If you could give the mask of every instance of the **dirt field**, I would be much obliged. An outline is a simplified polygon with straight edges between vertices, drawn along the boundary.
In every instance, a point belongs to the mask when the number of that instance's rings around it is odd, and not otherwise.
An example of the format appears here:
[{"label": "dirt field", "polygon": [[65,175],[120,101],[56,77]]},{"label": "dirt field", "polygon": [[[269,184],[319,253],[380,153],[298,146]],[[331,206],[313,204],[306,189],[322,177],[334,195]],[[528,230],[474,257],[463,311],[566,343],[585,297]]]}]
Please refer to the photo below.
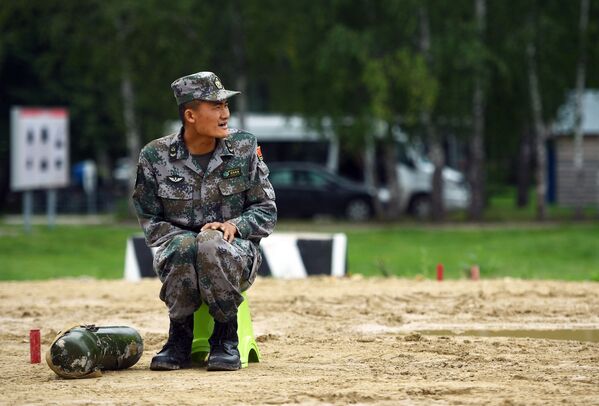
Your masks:
[{"label": "dirt field", "polygon": [[[394,279],[365,279],[354,277],[342,279],[319,278],[295,281],[258,279],[248,295],[263,361],[239,372],[207,372],[201,368],[172,372],[153,372],[148,369],[150,360],[166,338],[168,320],[163,305],[157,297],[159,282],[153,279],[137,283],[83,279],[42,282],[0,282],[0,331],[2,343],[0,362],[0,402],[4,404],[195,404],[223,405],[242,404],[373,404],[392,405],[425,404],[599,404],[599,343],[522,338],[421,336],[414,331],[438,329],[500,328],[504,329],[599,328],[599,283],[527,282],[516,280],[438,282]],[[139,363],[129,370],[105,373],[99,378],[76,380],[58,379],[45,363],[29,365],[28,331],[32,328],[41,328],[43,353],[59,329],[74,323],[133,326],[139,330],[145,342],[145,352]]]}]

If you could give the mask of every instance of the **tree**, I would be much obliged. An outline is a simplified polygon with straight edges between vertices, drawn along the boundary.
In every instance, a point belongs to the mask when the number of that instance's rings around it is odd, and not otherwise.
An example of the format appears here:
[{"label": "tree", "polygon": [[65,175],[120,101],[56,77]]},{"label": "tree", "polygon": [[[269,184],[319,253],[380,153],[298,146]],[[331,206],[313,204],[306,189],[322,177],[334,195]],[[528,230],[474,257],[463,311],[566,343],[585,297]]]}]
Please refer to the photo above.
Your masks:
[{"label": "tree", "polygon": [[417,122],[421,112],[430,112],[434,105],[437,93],[437,84],[435,79],[431,76],[424,57],[419,53],[406,49],[401,49],[380,59],[370,59],[364,77],[371,99],[372,116],[386,124],[386,131],[382,140],[384,153],[383,158],[387,183],[391,196],[387,217],[392,219],[397,218],[400,214],[401,191],[397,168],[397,141],[394,135],[394,128],[401,117],[401,122],[407,125],[413,125]]},{"label": "tree", "polygon": [[[558,107],[564,102],[564,96],[572,85],[576,56],[576,48],[570,45],[576,42],[574,26],[578,15],[576,8],[557,0],[549,0],[541,3],[534,0],[512,3],[508,8],[499,2],[489,2],[489,8],[486,41],[492,52],[489,56],[489,78],[486,90],[486,135],[487,171],[494,190],[497,185],[507,185],[517,181],[520,186],[519,197],[522,204],[529,193],[527,179],[536,179],[540,169],[547,170],[545,165],[537,162],[537,155],[545,152],[548,143],[537,144],[538,120],[544,125],[547,132],[556,115]],[[531,67],[535,68],[538,101],[533,102],[533,84]],[[531,60],[527,45],[531,43],[534,48],[534,64]],[[535,113],[535,106],[541,109]]]},{"label": "tree", "polygon": [[564,97],[571,88],[571,79],[575,70],[576,50],[569,45],[576,42],[575,17],[577,13],[574,7],[564,8],[561,2],[556,1],[539,7],[539,3],[531,2],[528,6],[525,28],[526,58],[527,74],[531,116],[535,135],[536,181],[536,211],[538,220],[544,220],[547,216],[546,209],[547,191],[546,164],[547,166],[546,153],[547,141],[552,121],[556,116],[558,107],[564,102]]},{"label": "tree", "polygon": [[[169,83],[180,76],[202,70],[217,71],[226,86],[244,91],[242,97],[232,99],[233,111],[265,111],[302,115],[317,129],[328,119],[350,159],[369,165],[368,178],[375,183],[375,163],[384,161],[387,185],[397,188],[394,132],[399,126],[414,139],[426,140],[436,166],[435,201],[441,196],[442,143],[450,137],[468,141],[473,153],[468,172],[473,188],[473,202],[481,211],[487,191],[493,191],[498,184],[508,184],[532,168],[543,168],[543,162],[534,163],[543,140],[536,136],[535,153],[526,154],[527,136],[547,129],[567,91],[572,88],[577,66],[585,66],[585,71],[595,72],[599,63],[599,48],[584,45],[598,42],[598,2],[588,2],[588,29],[581,31],[581,3],[558,0],[506,2],[488,2],[484,0],[459,0],[452,2],[404,0],[333,0],[325,2],[281,2],[274,0],[224,0],[219,3],[199,3],[195,0],[181,0],[167,5],[158,0],[117,0],[79,2],[30,0],[26,2],[5,2],[0,9],[0,125],[7,132],[9,105],[65,105],[71,110],[72,161],[92,158],[101,163],[107,179],[113,159],[127,155],[136,160],[136,151],[148,140],[165,135],[164,122],[178,118]],[[368,154],[376,132],[382,134],[376,142],[384,144],[382,155]],[[8,163],[8,139],[0,136],[0,159]],[[8,167],[0,171],[0,200],[8,182]],[[599,86],[599,75],[583,75],[587,87]],[[514,169],[520,145],[523,170]],[[521,176],[521,197],[526,196],[526,176]],[[392,192],[395,200],[400,199],[398,188]]]},{"label": "tree", "polygon": [[[542,220],[546,219],[546,191],[547,189],[545,171],[546,161],[546,153],[545,146],[547,138],[547,126],[543,118],[543,110],[537,63],[537,46],[535,40],[535,36],[531,35],[526,48],[528,60],[528,73],[531,107],[535,131],[535,149],[537,169],[536,172],[536,188],[537,208],[536,206],[537,219]],[[536,33],[536,26],[534,23],[534,17],[531,13],[529,20],[530,28],[531,32]]]},{"label": "tree", "polygon": [[582,197],[584,188],[584,174],[583,127],[583,96],[585,88],[586,64],[586,42],[588,26],[589,12],[589,0],[580,0],[580,7],[579,34],[579,50],[576,73],[575,115],[574,142],[574,163],[575,179],[576,185],[575,189],[579,195],[575,209],[575,216],[580,220],[583,216],[583,210],[584,202]]},{"label": "tree", "polygon": [[[474,87],[472,100],[473,112],[473,132],[470,144],[471,160],[469,167],[469,177],[472,190],[471,197],[471,202],[469,210],[469,218],[475,220],[480,220],[483,214],[485,193],[485,150],[484,146],[485,108],[485,99],[483,89],[483,63],[479,62],[476,67],[475,72]],[[480,43],[482,44],[484,35],[486,20],[486,0],[475,0],[476,34]]]},{"label": "tree", "polygon": [[[430,146],[431,152],[431,159],[434,165],[434,169],[432,177],[431,208],[430,218],[434,221],[442,221],[445,217],[443,197],[444,196],[443,173],[443,169],[445,165],[445,161],[441,143],[439,139],[437,130],[432,118],[432,111],[426,108],[421,111],[421,119],[427,142]],[[430,35],[430,26],[427,8],[423,5],[419,8],[420,24],[420,35],[419,48],[425,59],[430,70],[432,70],[433,61],[430,48],[431,44]]]},{"label": "tree", "polygon": [[[292,29],[302,33],[294,39],[293,54],[302,55],[301,59],[290,59],[291,75],[297,84],[291,84],[292,89],[298,88],[299,97],[295,98],[297,109],[313,123],[321,123],[326,117],[347,149],[359,156],[373,144],[373,137],[378,128],[384,127],[381,138],[383,164],[387,185],[392,193],[387,217],[396,218],[400,213],[400,191],[397,176],[397,157],[394,130],[401,119],[402,124],[413,125],[424,103],[430,105],[435,96],[436,82],[429,74],[423,58],[418,55],[414,42],[417,37],[417,19],[413,16],[418,7],[416,2],[383,1],[374,3],[366,1],[338,1],[330,3],[311,2],[300,14],[308,16],[311,23],[310,30],[305,29],[305,20],[288,21]],[[369,168],[366,172],[373,178],[374,168]],[[373,160],[365,158],[364,162],[373,164]]]}]

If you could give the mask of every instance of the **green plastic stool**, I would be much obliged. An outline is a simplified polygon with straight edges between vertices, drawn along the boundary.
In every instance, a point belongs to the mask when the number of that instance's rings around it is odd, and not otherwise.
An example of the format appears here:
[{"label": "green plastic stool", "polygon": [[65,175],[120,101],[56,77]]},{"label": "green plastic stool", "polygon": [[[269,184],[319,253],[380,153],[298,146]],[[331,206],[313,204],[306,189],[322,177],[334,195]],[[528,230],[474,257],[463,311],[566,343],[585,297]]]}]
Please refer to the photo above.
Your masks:
[{"label": "green plastic stool", "polygon": [[[238,347],[243,368],[247,367],[249,362],[260,362],[261,356],[254,337],[252,322],[246,292],[242,292],[244,300],[238,308],[238,335],[239,343]],[[192,345],[192,359],[197,362],[205,362],[210,350],[210,346],[208,340],[212,333],[214,325],[214,321],[208,310],[208,306],[202,304],[200,308],[194,313],[194,337]]]}]

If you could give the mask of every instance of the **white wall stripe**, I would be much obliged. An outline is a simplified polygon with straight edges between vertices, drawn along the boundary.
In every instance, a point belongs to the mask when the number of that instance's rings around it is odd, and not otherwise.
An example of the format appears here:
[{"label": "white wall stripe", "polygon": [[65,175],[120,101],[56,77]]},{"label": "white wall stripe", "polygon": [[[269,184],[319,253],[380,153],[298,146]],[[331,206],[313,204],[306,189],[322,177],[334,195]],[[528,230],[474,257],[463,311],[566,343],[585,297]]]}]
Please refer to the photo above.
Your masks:
[{"label": "white wall stripe", "polygon": [[126,246],[125,261],[125,272],[124,279],[126,280],[135,282],[141,280],[141,273],[139,267],[138,261],[136,257],[134,248],[132,238],[128,238]]},{"label": "white wall stripe", "polygon": [[345,275],[346,266],[347,246],[347,239],[346,234],[338,233],[333,235],[333,240],[331,274],[333,276],[341,277]]},{"label": "white wall stripe", "polygon": [[293,235],[281,234],[274,234],[261,241],[262,250],[266,261],[267,261],[273,277],[288,279],[305,278],[307,274],[297,246],[297,237]]}]

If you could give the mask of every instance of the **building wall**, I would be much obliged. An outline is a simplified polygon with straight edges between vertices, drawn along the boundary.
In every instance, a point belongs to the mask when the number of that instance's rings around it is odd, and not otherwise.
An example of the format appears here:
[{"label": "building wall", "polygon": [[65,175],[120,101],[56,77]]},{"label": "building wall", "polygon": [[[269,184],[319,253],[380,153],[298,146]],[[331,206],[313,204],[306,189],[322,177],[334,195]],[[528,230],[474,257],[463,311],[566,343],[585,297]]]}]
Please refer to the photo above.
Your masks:
[{"label": "building wall", "polygon": [[576,175],[574,169],[574,157],[573,138],[564,136],[556,139],[557,202],[561,205],[572,206],[581,200],[584,205],[599,204],[599,136],[585,136],[583,145],[584,155],[584,159],[583,166],[584,170],[582,188],[578,189],[576,179]]}]

